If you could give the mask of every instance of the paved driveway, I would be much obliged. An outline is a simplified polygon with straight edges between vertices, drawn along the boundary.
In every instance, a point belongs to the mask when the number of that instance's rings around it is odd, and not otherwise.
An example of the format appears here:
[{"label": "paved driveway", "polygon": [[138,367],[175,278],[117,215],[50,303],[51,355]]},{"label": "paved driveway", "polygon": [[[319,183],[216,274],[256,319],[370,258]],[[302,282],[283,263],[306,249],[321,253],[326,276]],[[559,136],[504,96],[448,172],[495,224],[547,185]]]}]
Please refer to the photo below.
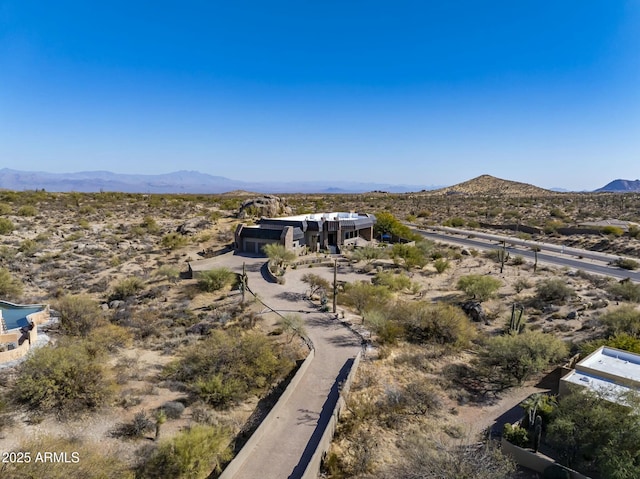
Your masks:
[{"label": "paved driveway", "polygon": [[[242,263],[246,263],[249,287],[269,306],[280,312],[299,312],[305,320],[307,333],[315,347],[315,356],[301,381],[286,403],[274,427],[269,429],[255,447],[249,458],[234,478],[252,479],[292,479],[300,477],[312,455],[338,398],[338,386],[346,377],[351,363],[361,348],[360,340],[330,314],[321,313],[303,298],[306,288],[300,279],[306,272],[313,272],[332,280],[332,270],[326,267],[302,268],[287,271],[285,285],[268,282],[260,270],[266,259],[225,254],[212,260],[212,267],[224,266],[237,272],[242,272]],[[352,280],[351,275],[341,273],[338,280]]]}]

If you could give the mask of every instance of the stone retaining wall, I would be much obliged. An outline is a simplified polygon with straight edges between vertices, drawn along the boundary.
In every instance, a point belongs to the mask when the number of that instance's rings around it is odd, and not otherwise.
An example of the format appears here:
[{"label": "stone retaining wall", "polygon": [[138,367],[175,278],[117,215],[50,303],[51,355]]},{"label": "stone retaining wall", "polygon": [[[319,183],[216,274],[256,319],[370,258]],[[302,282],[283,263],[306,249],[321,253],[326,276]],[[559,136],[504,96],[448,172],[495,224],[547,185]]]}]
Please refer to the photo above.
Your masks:
[{"label": "stone retaining wall", "polygon": [[[546,468],[556,463],[554,460],[544,455],[527,450],[519,447],[502,438],[501,444],[503,453],[513,458],[516,463],[542,474]],[[590,478],[563,466],[570,474],[571,479],[590,479]]]},{"label": "stone retaining wall", "polygon": [[321,465],[330,447],[341,412],[346,403],[345,399],[349,391],[358,368],[362,353],[359,352],[354,361],[340,392],[340,395],[328,424],[321,438],[317,448],[313,455],[302,476],[302,479],[317,479]]},{"label": "stone retaining wall", "polygon": [[311,349],[307,357],[302,364],[277,402],[248,440],[240,451],[226,467],[218,479],[229,479],[233,478],[243,465],[253,450],[255,446],[270,427],[277,422],[277,417],[287,401],[301,380],[312,361],[315,356],[315,350]]}]

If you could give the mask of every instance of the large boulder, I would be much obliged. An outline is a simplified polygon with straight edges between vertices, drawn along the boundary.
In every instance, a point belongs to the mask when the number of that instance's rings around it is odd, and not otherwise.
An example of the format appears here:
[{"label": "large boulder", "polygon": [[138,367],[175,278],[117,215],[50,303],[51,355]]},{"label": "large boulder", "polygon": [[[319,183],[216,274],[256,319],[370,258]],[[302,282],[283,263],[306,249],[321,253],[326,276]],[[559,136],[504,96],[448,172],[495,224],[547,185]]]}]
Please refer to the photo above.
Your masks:
[{"label": "large boulder", "polygon": [[260,197],[246,200],[242,203],[236,216],[241,219],[254,216],[265,217],[273,217],[290,215],[292,212],[291,208],[286,203],[286,199],[271,195],[265,195]]},{"label": "large boulder", "polygon": [[210,227],[211,226],[211,222],[201,217],[199,218],[195,218],[189,219],[177,227],[176,232],[185,235],[191,236],[197,234],[197,233]]},{"label": "large boulder", "polygon": [[488,321],[485,313],[480,302],[474,301],[468,301],[461,304],[461,307],[466,314],[475,322],[483,322],[488,323]]}]

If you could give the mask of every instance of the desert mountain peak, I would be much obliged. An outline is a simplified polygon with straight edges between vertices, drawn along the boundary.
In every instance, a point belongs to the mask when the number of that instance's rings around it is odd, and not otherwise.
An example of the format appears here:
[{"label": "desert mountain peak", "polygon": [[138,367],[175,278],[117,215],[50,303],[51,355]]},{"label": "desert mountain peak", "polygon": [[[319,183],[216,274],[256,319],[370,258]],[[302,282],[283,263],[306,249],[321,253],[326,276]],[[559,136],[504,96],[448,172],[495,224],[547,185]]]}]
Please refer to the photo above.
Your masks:
[{"label": "desert mountain peak", "polygon": [[484,174],[470,180],[448,187],[428,192],[428,194],[435,195],[451,195],[455,194],[464,195],[508,196],[539,196],[552,194],[553,192],[530,184],[498,178],[487,174]]}]

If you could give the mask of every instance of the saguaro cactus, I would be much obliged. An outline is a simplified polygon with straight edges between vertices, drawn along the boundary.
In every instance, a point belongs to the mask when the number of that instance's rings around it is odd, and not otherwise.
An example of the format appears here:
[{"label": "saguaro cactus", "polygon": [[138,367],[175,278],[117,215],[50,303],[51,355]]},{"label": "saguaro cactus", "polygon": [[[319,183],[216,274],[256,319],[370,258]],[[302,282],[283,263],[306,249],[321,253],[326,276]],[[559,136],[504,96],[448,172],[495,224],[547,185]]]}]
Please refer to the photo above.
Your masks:
[{"label": "saguaro cactus", "polygon": [[535,419],[534,427],[533,446],[534,452],[538,452],[540,444],[541,439],[542,427],[542,417],[538,414]]},{"label": "saguaro cactus", "polygon": [[524,328],[524,322],[522,318],[523,316],[524,308],[520,303],[513,303],[512,308],[511,316],[509,326],[509,334],[519,334]]}]

